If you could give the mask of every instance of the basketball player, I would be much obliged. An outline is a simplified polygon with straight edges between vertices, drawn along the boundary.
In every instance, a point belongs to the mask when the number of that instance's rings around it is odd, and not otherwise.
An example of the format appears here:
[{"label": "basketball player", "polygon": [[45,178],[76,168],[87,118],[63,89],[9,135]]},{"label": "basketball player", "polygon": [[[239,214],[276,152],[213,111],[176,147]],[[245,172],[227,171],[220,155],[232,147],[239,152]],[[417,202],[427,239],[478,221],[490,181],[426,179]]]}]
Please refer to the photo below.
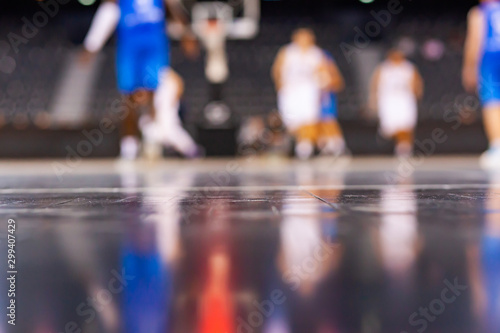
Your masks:
[{"label": "basketball player", "polygon": [[184,91],[184,83],[181,77],[172,69],[169,69],[162,74],[161,82],[154,96],[154,104],[156,111],[156,117],[153,119],[141,119],[141,127],[145,141],[146,146],[160,144],[166,147],[171,147],[186,157],[191,158],[199,157],[201,153],[197,145],[183,127],[179,116],[180,100]]},{"label": "basketball player", "polygon": [[321,97],[321,131],[319,144],[322,155],[331,155],[338,156],[344,153],[345,149],[345,143],[342,131],[338,123],[337,118],[338,111],[337,108],[337,94],[343,90],[345,86],[345,83],[341,73],[337,66],[335,61],[332,55],[325,51],[325,64],[323,67],[323,71],[326,77],[327,86],[323,89]]},{"label": "basketball player", "polygon": [[468,31],[465,45],[463,71],[463,83],[464,87],[467,91],[472,93],[479,90],[479,96],[483,106],[484,111],[483,116],[485,129],[488,137],[490,146],[488,151],[482,157],[482,161],[486,163],[493,162],[491,163],[500,164],[500,2],[496,0],[482,0],[480,6],[474,8],[470,11],[468,19]]},{"label": "basketball player", "polygon": [[312,157],[319,135],[319,122],[321,111],[321,74],[322,68],[325,64],[325,56],[322,50],[316,44],[314,32],[306,28],[300,28],[292,34],[292,43],[282,48],[278,54],[272,69],[272,74],[278,95],[278,108],[286,128],[296,139],[295,153],[298,158],[304,160]]},{"label": "basketball player", "polygon": [[[121,147],[121,157],[127,159],[135,159],[139,152],[140,141],[139,140],[138,109],[140,105],[148,105],[152,117],[154,118],[153,97],[153,92],[158,88],[160,73],[167,68],[169,63],[169,42],[166,34],[165,9],[163,0],[109,0],[102,3],[96,14],[89,32],[84,42],[85,57],[100,51],[118,24],[117,59],[117,72],[119,89],[127,97],[126,110],[123,121]],[[167,4],[174,8],[173,4],[176,0],[167,0]]]},{"label": "basketball player", "polygon": [[406,59],[404,53],[394,48],[388,52],[387,58],[382,64],[378,66],[373,76],[370,91],[370,106],[378,110],[380,125],[380,131],[383,136],[395,140],[396,144],[395,151],[395,155],[403,157],[408,157],[412,155],[413,148],[414,132],[417,121],[417,100],[421,98],[423,94],[423,81],[416,67]]}]

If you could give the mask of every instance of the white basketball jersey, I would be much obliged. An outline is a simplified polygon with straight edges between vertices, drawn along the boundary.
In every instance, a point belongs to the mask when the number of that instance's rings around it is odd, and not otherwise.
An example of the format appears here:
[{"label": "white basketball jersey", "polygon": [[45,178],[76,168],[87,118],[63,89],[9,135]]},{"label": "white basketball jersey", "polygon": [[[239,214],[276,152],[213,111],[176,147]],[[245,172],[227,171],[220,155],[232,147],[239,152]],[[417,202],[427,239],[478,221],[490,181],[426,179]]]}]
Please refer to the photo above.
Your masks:
[{"label": "white basketball jersey", "polygon": [[379,98],[381,99],[397,97],[415,99],[413,84],[415,71],[415,67],[408,60],[400,64],[394,64],[388,61],[387,61],[380,66],[380,75],[378,89]]},{"label": "white basketball jersey", "polygon": [[319,70],[324,59],[322,50],[315,46],[306,51],[302,50],[297,46],[293,44],[287,46],[285,52],[285,58],[282,70],[282,82],[284,86],[297,85],[305,85],[310,84],[314,86],[319,85]]}]

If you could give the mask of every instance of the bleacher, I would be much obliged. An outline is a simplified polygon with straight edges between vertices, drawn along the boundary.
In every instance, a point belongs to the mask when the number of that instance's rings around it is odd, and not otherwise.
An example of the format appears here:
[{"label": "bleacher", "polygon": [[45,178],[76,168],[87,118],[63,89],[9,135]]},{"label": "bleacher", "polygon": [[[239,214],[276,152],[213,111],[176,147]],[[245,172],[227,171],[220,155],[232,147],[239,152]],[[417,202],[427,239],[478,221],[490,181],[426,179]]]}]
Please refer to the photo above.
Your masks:
[{"label": "bleacher", "polygon": [[[415,53],[411,58],[419,68],[426,83],[426,94],[420,110],[420,120],[437,119],[443,116],[443,103],[453,102],[458,97],[463,100],[464,93],[461,87],[460,74],[463,38],[465,27],[463,20],[443,17],[434,21],[416,18],[398,23],[384,39],[393,42],[402,37],[411,38],[416,45]],[[49,112],[56,84],[60,74],[61,67],[70,51],[78,46],[68,41],[62,30],[54,28],[50,31],[45,31],[25,45],[20,46],[21,52],[15,54],[16,68],[11,74],[0,73],[0,113],[7,123],[20,123],[36,119],[38,114]],[[254,41],[229,41],[227,47],[230,63],[231,77],[225,88],[225,96],[228,104],[243,116],[267,113],[276,107],[275,91],[270,76],[271,65],[280,47],[289,42],[290,34],[297,25],[294,19],[273,19],[262,22],[260,35]],[[346,119],[357,119],[362,118],[363,105],[366,100],[366,93],[359,89],[354,66],[345,61],[339,47],[341,41],[348,41],[352,34],[349,29],[341,24],[329,23],[310,24],[316,31],[319,44],[335,56],[347,83],[346,89],[339,97],[340,117]],[[186,92],[185,101],[191,115],[188,119],[195,117],[208,100],[207,91],[207,84],[204,78],[203,57],[195,61],[185,59],[178,45],[174,42],[172,48],[172,65],[186,80]],[[112,42],[103,52],[105,58],[89,109],[91,116],[97,118],[101,117],[109,104],[120,96],[116,90],[114,59],[114,47]],[[442,41],[445,47],[444,56],[438,60],[428,60],[422,55],[421,48],[430,38]],[[386,49],[388,44],[377,41],[372,44]],[[5,25],[1,32],[5,35],[11,30]],[[419,37],[413,37],[419,28]]]}]

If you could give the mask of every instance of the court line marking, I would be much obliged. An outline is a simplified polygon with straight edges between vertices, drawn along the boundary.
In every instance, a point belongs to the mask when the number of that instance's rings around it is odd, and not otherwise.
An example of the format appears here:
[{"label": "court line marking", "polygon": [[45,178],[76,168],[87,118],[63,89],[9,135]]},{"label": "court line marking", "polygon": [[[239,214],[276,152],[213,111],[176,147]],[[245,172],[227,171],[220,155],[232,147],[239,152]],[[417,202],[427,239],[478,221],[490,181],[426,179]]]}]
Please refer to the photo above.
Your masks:
[{"label": "court line marking", "polygon": [[305,191],[330,190],[373,190],[396,189],[423,190],[442,190],[465,189],[477,189],[498,188],[500,191],[500,184],[440,184],[390,185],[386,184],[372,185],[312,185],[308,186],[294,185],[260,186],[215,186],[205,187],[201,186],[185,187],[101,187],[75,188],[49,188],[0,189],[0,194],[34,194],[53,193],[57,194],[72,193],[119,193],[132,194],[135,192],[143,192],[147,194],[179,192],[218,192],[222,191],[231,192],[272,191]]},{"label": "court line marking", "polygon": [[309,191],[305,190],[303,191],[305,192],[311,196],[326,204],[332,208],[336,210],[339,210],[339,205],[335,203],[330,202],[315,194]]}]

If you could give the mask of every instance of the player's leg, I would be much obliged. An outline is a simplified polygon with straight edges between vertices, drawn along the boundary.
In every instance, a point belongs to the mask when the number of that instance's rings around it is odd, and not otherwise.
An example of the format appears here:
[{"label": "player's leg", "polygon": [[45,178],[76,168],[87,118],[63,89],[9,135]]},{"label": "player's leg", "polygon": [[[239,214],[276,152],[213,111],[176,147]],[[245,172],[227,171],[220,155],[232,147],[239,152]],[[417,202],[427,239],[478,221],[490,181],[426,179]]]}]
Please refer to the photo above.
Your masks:
[{"label": "player's leg", "polygon": [[303,125],[298,128],[295,132],[296,143],[295,150],[295,154],[298,158],[302,160],[306,160],[310,158],[314,153],[314,145],[318,137],[318,124],[306,124],[308,125]]},{"label": "player's leg", "polygon": [[127,44],[122,43],[118,46],[117,59],[117,73],[119,90],[126,96],[126,108],[125,116],[122,122],[121,132],[120,155],[123,158],[128,160],[135,159],[138,155],[140,147],[140,132],[138,126],[138,107],[137,98],[134,94],[137,87],[136,81],[136,56],[134,48]]},{"label": "player's leg", "polygon": [[345,150],[345,143],[342,130],[339,124],[336,119],[332,118],[323,121],[321,125],[321,144],[320,148],[321,150],[321,154],[328,155],[333,155],[337,156],[343,154]]},{"label": "player's leg", "polygon": [[169,125],[162,128],[166,130],[163,133],[162,143],[166,146],[172,146],[176,151],[189,158],[195,158],[201,156],[200,150],[196,143],[182,126],[179,120],[178,122],[173,121],[168,124]]},{"label": "player's leg", "polygon": [[487,105],[482,109],[484,110],[483,117],[484,125],[485,129],[490,145],[496,146],[500,146],[500,102],[493,104]]},{"label": "player's leg", "polygon": [[404,130],[398,130],[394,136],[395,146],[395,154],[400,157],[407,157],[411,156],[413,151],[414,133],[413,129],[408,129]]},{"label": "player's leg", "polygon": [[148,40],[142,48],[139,66],[141,85],[145,90],[150,92],[149,107],[150,114],[154,119],[155,111],[154,93],[160,88],[161,81],[168,71],[170,59],[169,52],[169,43],[166,35],[160,33],[158,36],[146,37]]},{"label": "player's leg", "polygon": [[278,108],[283,122],[289,134],[295,138],[295,156],[302,160],[306,160],[313,155],[315,146],[318,138],[318,124],[320,121],[320,104],[318,98],[317,89],[314,87],[301,85],[303,86],[283,89],[278,92]]},{"label": "player's leg", "polygon": [[182,79],[169,69],[168,40],[162,39],[155,44],[152,44],[151,52],[149,52],[147,61],[147,80],[145,83],[149,89],[155,90],[153,107],[152,111],[158,113],[158,117],[152,117],[156,120],[161,119],[160,123],[158,124],[161,129],[160,143],[165,146],[173,147],[177,151],[187,157],[192,158],[200,156],[200,149],[188,133],[184,129],[178,115],[180,94],[182,94],[183,86]]},{"label": "player's leg", "polygon": [[160,125],[156,123],[157,107],[155,100],[155,96],[160,85],[161,76],[167,66],[168,60],[167,44],[166,37],[162,34],[157,35],[155,34],[150,36],[144,36],[141,45],[140,57],[137,66],[139,84],[145,92],[145,99],[143,103],[147,108],[147,115],[141,118],[141,128],[143,132],[144,144],[144,154],[150,158],[156,158],[160,157],[162,152],[161,147],[161,139],[163,136],[163,130]]},{"label": "player's leg", "polygon": [[179,114],[181,96],[184,90],[184,84],[180,76],[171,69],[170,69],[161,74],[160,84],[154,95],[154,102],[157,115],[155,122],[161,130],[160,143],[167,147],[172,147],[177,151],[187,157],[192,158],[200,156],[200,149],[191,137],[183,127]]},{"label": "player's leg", "polygon": [[337,105],[336,96],[331,93],[325,93],[322,99],[322,106],[320,132],[320,137],[318,146],[320,149],[322,155],[333,155],[337,156],[343,154],[345,150],[345,143],[342,130],[337,120]]},{"label": "player's leg", "polygon": [[378,109],[379,127],[378,132],[380,136],[386,140],[391,140],[396,142],[396,134],[398,131],[398,127],[391,115],[392,110],[384,103],[380,103],[379,100]]},{"label": "player's leg", "polygon": [[142,90],[141,100],[136,103],[141,106],[141,111],[147,111],[139,113],[138,121],[143,143],[142,146],[142,152],[144,157],[151,159],[159,159],[162,155],[162,148],[160,143],[163,135],[163,130],[156,121],[156,117],[157,113],[154,101],[155,92],[147,90]]},{"label": "player's leg", "polygon": [[140,90],[127,96],[127,101],[126,106],[127,108],[125,116],[122,123],[122,127],[121,154],[122,158],[130,160],[135,159],[139,155],[140,147],[141,130],[139,125],[140,121],[140,112],[141,108],[146,107],[150,110],[152,110],[152,93],[148,91]]},{"label": "player's leg", "polygon": [[500,72],[500,66],[493,60],[491,56],[486,56],[482,64],[480,71],[480,79],[479,86],[480,98],[483,104],[483,109],[484,113],[483,116],[485,129],[490,145],[495,147],[498,143],[500,147]]},{"label": "player's leg", "polygon": [[488,104],[483,107],[483,119],[485,131],[489,142],[489,147],[487,151],[481,156],[481,164],[488,166],[500,166],[500,103],[494,103],[492,104]]}]

